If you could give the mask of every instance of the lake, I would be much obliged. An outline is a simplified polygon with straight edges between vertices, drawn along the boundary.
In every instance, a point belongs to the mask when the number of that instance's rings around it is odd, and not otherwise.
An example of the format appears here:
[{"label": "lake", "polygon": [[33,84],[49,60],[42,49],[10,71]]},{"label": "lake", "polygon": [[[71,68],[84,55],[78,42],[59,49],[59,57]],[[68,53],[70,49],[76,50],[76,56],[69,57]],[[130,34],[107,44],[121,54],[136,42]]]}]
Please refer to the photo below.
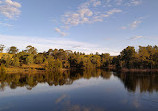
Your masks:
[{"label": "lake", "polygon": [[60,72],[40,74],[0,74],[0,111],[158,111],[158,73],[118,73],[109,71],[97,70],[89,70],[85,71],[79,70],[81,71],[65,71],[64,73]]}]

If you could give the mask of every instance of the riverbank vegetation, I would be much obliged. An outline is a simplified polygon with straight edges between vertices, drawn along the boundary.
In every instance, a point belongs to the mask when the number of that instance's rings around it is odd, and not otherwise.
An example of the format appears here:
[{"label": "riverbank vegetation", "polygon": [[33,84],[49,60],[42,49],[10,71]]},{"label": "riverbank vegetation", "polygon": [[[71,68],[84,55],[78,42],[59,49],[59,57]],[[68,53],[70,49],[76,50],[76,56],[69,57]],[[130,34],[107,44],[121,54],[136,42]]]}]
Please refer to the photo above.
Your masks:
[{"label": "riverbank vegetation", "polygon": [[152,70],[156,71],[158,68],[158,47],[156,46],[148,46],[144,47],[139,45],[139,49],[136,50],[134,47],[130,46],[122,50],[118,56],[112,56],[111,57],[109,53],[105,53],[99,54],[97,51],[96,54],[87,54],[79,52],[72,52],[71,50],[57,49],[50,49],[46,52],[38,53],[37,49],[31,45],[27,46],[25,50],[19,51],[18,47],[12,46],[8,49],[7,48],[7,53],[3,53],[3,51],[5,47],[4,45],[0,45],[0,59],[1,69],[6,70],[11,72],[24,71],[28,71],[32,70],[36,71],[38,70],[53,71],[65,69],[90,69],[94,68],[111,69],[122,70],[126,71],[131,70],[136,70],[136,71],[145,69]]}]

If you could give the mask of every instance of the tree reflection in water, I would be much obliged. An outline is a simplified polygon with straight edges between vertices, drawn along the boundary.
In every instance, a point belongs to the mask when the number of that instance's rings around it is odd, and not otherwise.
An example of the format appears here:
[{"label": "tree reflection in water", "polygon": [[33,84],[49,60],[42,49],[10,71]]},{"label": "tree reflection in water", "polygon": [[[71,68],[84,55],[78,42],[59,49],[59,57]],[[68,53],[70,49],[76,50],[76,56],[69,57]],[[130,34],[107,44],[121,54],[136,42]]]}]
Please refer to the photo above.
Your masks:
[{"label": "tree reflection in water", "polygon": [[29,90],[30,90],[35,87],[38,83],[48,83],[50,87],[51,86],[55,85],[53,86],[71,85],[74,81],[82,78],[87,79],[89,79],[93,77],[101,77],[106,79],[110,79],[110,78],[112,74],[113,73],[105,71],[99,70],[91,70],[81,71],[83,70],[77,71],[70,71],[69,70],[62,72],[60,71],[43,73],[39,74],[34,74],[33,72],[29,74],[11,74],[1,73],[0,76],[0,90],[3,91],[6,89],[4,88],[8,86],[12,89],[16,89],[18,87],[25,87]]},{"label": "tree reflection in water", "polygon": [[156,73],[119,73],[113,74],[113,72],[110,72],[102,70],[92,69],[94,70],[84,70],[86,71],[80,70],[72,71],[68,70],[63,72],[60,71],[43,73],[38,74],[34,74],[33,72],[29,74],[11,74],[1,73],[0,76],[0,90],[3,91],[6,89],[4,88],[9,86],[11,89],[15,89],[18,87],[26,87],[29,91],[40,83],[46,83],[50,85],[48,86],[55,86],[70,85],[76,80],[83,79],[81,78],[88,79],[89,79],[93,77],[95,78],[99,78],[100,77],[107,80],[108,79],[110,79],[112,75],[119,78],[122,82],[127,90],[130,92],[136,92],[137,89],[140,90],[141,94],[143,92],[148,92],[153,93],[154,91],[158,92],[158,74]]},{"label": "tree reflection in water", "polygon": [[151,73],[147,72],[143,72],[145,73],[123,73],[115,74],[115,76],[117,76],[123,83],[125,87],[126,88],[127,88],[129,92],[136,92],[137,88],[141,93],[144,92],[148,92],[153,93],[154,91],[158,92],[158,73],[154,73],[150,72]]}]

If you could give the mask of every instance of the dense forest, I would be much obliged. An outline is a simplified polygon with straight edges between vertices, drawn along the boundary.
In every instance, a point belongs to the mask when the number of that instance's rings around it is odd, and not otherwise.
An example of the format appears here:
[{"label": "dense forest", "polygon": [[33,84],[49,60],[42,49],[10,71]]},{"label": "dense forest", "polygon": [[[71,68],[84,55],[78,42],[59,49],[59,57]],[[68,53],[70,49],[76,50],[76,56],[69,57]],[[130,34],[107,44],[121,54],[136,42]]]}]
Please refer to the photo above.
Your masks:
[{"label": "dense forest", "polygon": [[97,51],[95,55],[92,53],[88,55],[84,53],[68,50],[60,49],[50,49],[46,52],[40,53],[38,53],[37,49],[31,45],[27,46],[25,50],[19,51],[18,47],[12,46],[7,49],[7,53],[3,53],[5,46],[1,44],[0,47],[0,60],[1,68],[2,70],[5,66],[6,68],[13,67],[18,67],[36,65],[40,65],[41,67],[40,68],[44,70],[50,71],[64,69],[86,69],[97,68],[101,68],[106,69],[104,68],[113,69],[158,69],[158,47],[156,46],[148,46],[144,47],[140,45],[137,51],[133,46],[129,46],[121,51],[119,56],[112,56],[111,57],[109,53],[105,53],[99,54]]}]

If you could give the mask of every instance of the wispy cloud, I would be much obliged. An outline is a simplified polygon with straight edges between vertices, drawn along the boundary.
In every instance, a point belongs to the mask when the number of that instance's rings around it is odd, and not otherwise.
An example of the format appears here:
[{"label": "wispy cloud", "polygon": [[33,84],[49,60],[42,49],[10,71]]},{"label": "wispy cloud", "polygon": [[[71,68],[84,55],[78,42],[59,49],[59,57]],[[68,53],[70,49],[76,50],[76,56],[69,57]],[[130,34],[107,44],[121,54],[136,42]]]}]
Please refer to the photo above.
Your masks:
[{"label": "wispy cloud", "polygon": [[[77,26],[81,24],[90,24],[98,22],[102,22],[106,20],[106,18],[110,17],[111,16],[117,14],[115,13],[119,13],[123,12],[123,10],[118,8],[118,5],[123,7],[132,6],[136,6],[141,4],[142,3],[141,0],[102,0],[85,0],[87,1],[83,3],[78,5],[77,9],[72,11],[66,11],[62,16],[61,23],[62,21],[62,26],[57,26],[61,29],[66,27],[66,29],[70,29],[70,27]],[[132,25],[131,23],[131,27],[135,28],[141,22],[139,21],[135,21]]]},{"label": "wispy cloud", "polygon": [[0,44],[4,44],[7,47],[11,47],[9,46],[14,45],[21,49],[19,50],[24,50],[27,45],[31,45],[36,47],[40,53],[41,52],[46,51],[51,48],[53,49],[57,48],[58,49],[62,48],[62,49],[75,51],[84,52],[88,54],[91,53],[99,52],[100,53],[110,53],[112,55],[118,55],[119,53],[119,51],[114,51],[110,49],[101,47],[97,44],[92,44],[85,42],[81,42],[64,38],[46,38],[34,37],[18,36],[12,36],[4,35],[0,35]]},{"label": "wispy cloud", "polygon": [[144,36],[135,36],[133,37],[132,37],[128,40],[134,40],[142,38],[144,38]]},{"label": "wispy cloud", "polygon": [[136,6],[141,4],[142,2],[142,0],[131,0],[126,4],[129,6]]},{"label": "wispy cloud", "polygon": [[[100,0],[87,0],[87,1],[79,5],[75,11],[70,11],[64,12],[66,13],[62,15],[62,17],[61,21],[63,25],[58,27],[60,28],[60,30],[65,27],[67,28],[65,29],[70,29],[70,27],[77,26],[81,24],[91,24],[97,22],[102,22],[107,18],[117,13],[121,13],[122,11],[122,10],[117,8],[111,7],[111,9],[106,9],[104,6],[105,4],[106,3]],[[117,2],[121,3],[121,1],[119,1],[121,0],[117,1]],[[108,2],[107,0],[106,2]]]},{"label": "wispy cloud", "polygon": [[88,24],[98,22],[104,21],[104,18],[110,17],[112,15],[116,13],[119,13],[123,11],[119,9],[112,9],[108,11],[100,13],[98,12],[93,11],[87,8],[85,9],[79,9],[77,12],[73,13],[69,13],[69,12],[65,14],[63,20],[64,24],[70,26],[68,27],[75,26],[76,26],[80,24]]},{"label": "wispy cloud", "polygon": [[101,5],[101,1],[95,1],[93,4],[94,7]]},{"label": "wispy cloud", "polygon": [[19,8],[21,7],[21,4],[17,2],[10,0],[2,0],[0,3],[0,14],[10,19],[12,19],[19,16],[21,12]]},{"label": "wispy cloud", "polygon": [[5,0],[6,4],[17,7],[21,7],[21,4],[17,2],[15,2],[11,0]]},{"label": "wispy cloud", "polygon": [[140,20],[136,20],[131,23],[133,24],[130,24],[130,27],[133,29],[137,28],[140,23],[142,23],[142,21]]},{"label": "wispy cloud", "polygon": [[134,29],[138,27],[143,21],[142,22],[143,17],[138,18],[137,20],[135,20],[131,23],[126,26],[122,26],[121,29],[125,30],[126,29]]},{"label": "wispy cloud", "polygon": [[61,29],[57,28],[55,28],[56,33],[57,32],[62,36],[66,36],[68,34],[66,33],[61,31]]}]

